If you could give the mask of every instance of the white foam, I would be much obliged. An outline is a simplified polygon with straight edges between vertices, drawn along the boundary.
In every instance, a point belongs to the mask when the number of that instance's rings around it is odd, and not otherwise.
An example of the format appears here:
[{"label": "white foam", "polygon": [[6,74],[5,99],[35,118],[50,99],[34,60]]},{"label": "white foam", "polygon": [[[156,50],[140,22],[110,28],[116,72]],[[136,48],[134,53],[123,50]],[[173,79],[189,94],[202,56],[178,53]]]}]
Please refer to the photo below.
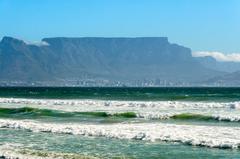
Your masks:
[{"label": "white foam", "polygon": [[210,108],[225,108],[236,109],[240,108],[240,102],[229,102],[225,103],[217,102],[190,102],[186,101],[182,102],[174,101],[124,101],[104,100],[69,100],[39,99],[32,99],[12,98],[0,98],[0,103],[17,104],[29,104],[33,105],[52,106],[78,106],[76,107],[82,106],[87,107],[85,106],[105,107],[103,108],[109,107],[124,108],[122,107],[135,108],[133,107],[142,108],[179,108],[177,109],[186,108],[196,109],[203,108],[207,109]]},{"label": "white foam", "polygon": [[14,144],[10,143],[5,143],[5,144],[0,146],[0,158],[9,159],[67,159],[71,158],[71,159],[75,158],[82,159],[98,159],[95,157],[82,155],[67,153],[60,153],[37,150],[26,149],[25,150],[23,145]]},{"label": "white foam", "polygon": [[18,153],[17,151],[18,147],[22,146],[21,145],[8,143],[4,143],[6,144],[0,146],[0,156],[6,159],[42,159],[39,157],[35,157],[30,155]]},{"label": "white foam", "polygon": [[22,129],[37,132],[62,133],[66,134],[81,135],[89,136],[106,137],[112,138],[123,139],[145,140],[154,142],[160,140],[160,141],[177,142],[192,145],[212,147],[221,148],[240,148],[240,127],[222,127],[212,126],[182,125],[159,123],[130,123],[108,124],[81,124],[71,123],[67,124],[53,123],[45,123],[29,120],[10,120],[0,119],[0,127],[3,128]]},{"label": "white foam", "polygon": [[110,114],[128,112],[135,112],[139,118],[152,119],[167,119],[175,115],[183,113],[191,113],[204,115],[211,116],[217,120],[240,121],[240,102],[229,102],[225,103],[215,102],[192,102],[160,101],[156,101],[152,102],[146,101],[120,101],[98,100],[64,100],[42,99],[31,99],[9,98],[0,98],[0,107],[14,108],[23,107],[30,107],[42,109],[46,109],[59,110],[69,112],[94,112],[98,111],[105,112]]}]

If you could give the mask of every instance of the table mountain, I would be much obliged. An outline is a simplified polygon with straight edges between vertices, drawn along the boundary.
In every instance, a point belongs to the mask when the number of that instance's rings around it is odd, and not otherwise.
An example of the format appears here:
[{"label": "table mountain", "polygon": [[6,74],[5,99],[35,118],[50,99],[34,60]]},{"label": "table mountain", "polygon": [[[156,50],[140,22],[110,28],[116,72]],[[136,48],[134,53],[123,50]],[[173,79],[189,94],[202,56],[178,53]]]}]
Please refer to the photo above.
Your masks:
[{"label": "table mountain", "polygon": [[57,38],[46,38],[42,39],[42,45],[28,44],[21,40],[10,37],[4,37],[0,43],[0,80],[5,80],[12,81],[16,80],[21,81],[55,81],[63,79],[101,79],[125,81],[137,80],[156,79],[187,82],[202,81],[220,74],[220,72],[206,68],[191,56],[191,49],[175,44],[169,43],[167,37],[152,37],[130,38],[103,38],[97,37],[75,38],[55,37]]}]

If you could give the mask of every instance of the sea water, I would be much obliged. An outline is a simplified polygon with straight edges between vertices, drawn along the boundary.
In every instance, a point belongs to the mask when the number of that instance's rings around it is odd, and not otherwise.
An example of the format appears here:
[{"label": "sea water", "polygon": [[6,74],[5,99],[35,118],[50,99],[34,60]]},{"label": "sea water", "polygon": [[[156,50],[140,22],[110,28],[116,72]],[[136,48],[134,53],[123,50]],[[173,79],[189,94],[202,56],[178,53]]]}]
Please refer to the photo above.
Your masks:
[{"label": "sea water", "polygon": [[7,158],[240,158],[240,88],[48,88],[44,87],[36,88],[11,87],[9,88],[0,88],[0,156]]}]

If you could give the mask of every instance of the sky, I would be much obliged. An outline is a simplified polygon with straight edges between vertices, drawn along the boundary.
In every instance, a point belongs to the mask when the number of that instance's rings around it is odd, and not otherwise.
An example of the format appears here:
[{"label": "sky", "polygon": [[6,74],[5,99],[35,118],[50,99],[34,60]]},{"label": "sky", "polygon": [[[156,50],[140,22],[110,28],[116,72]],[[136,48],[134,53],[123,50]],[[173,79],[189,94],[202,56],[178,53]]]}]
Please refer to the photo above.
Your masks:
[{"label": "sky", "polygon": [[234,53],[240,53],[240,0],[37,0],[0,0],[0,39],[4,36],[10,36],[28,41],[39,41],[43,38],[48,37],[168,37],[170,42],[179,44],[190,48],[195,52],[207,53],[216,52],[227,54]]}]

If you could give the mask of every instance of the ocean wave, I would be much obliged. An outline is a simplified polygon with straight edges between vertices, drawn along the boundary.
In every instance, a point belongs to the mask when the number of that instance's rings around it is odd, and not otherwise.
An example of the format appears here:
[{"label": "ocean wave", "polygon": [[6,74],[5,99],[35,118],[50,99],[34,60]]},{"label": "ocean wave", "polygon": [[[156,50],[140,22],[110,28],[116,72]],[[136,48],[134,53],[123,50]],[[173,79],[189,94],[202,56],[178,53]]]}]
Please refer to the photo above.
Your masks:
[{"label": "ocean wave", "polygon": [[156,141],[177,142],[189,145],[198,146],[203,146],[217,148],[240,148],[240,128],[236,127],[224,127],[210,126],[188,125],[182,125],[159,123],[135,123],[101,124],[77,124],[71,123],[67,124],[53,123],[46,123],[29,120],[10,120],[0,119],[0,127],[3,128],[22,129],[35,132],[62,133],[66,134],[79,135],[89,136],[104,137],[122,139],[143,140],[155,142]]},{"label": "ocean wave", "polygon": [[196,109],[203,108],[225,108],[236,109],[240,109],[240,102],[191,102],[187,101],[183,102],[175,101],[151,101],[153,102],[147,101],[125,101],[105,100],[61,100],[55,99],[57,100],[51,99],[33,99],[13,98],[0,98],[0,103],[11,104],[29,104],[33,105],[52,106],[82,106],[90,106],[101,107],[114,107],[119,108],[123,107],[134,108],[134,107],[141,108],[198,108]]},{"label": "ocean wave", "polygon": [[227,115],[227,113],[221,115],[207,114],[203,114],[205,113],[200,114],[200,112],[196,113],[190,112],[192,113],[186,112],[174,112],[170,113],[158,112],[123,112],[125,111],[119,112],[105,112],[101,111],[97,112],[98,111],[80,112],[68,112],[50,109],[43,109],[28,107],[8,108],[4,107],[0,107],[0,116],[3,118],[19,118],[26,119],[30,118],[47,117],[64,118],[79,117],[79,118],[87,116],[92,117],[101,117],[106,118],[110,117],[127,118],[140,118],[152,120],[165,120],[169,119],[180,120],[187,120],[208,121],[218,121],[239,122],[240,120],[240,116],[236,114],[237,115]]},{"label": "ocean wave", "polygon": [[0,147],[0,158],[7,159],[57,159],[55,158],[60,159],[98,159],[95,157],[89,156],[77,154],[65,153],[61,153],[45,151],[35,150],[29,149],[25,149],[15,144],[5,144],[1,146]]},{"label": "ocean wave", "polygon": [[[148,102],[142,101],[121,101],[87,100],[64,100],[42,99],[32,99],[0,98],[0,114],[2,109],[8,112],[21,112],[17,114],[25,117],[28,115],[34,117],[45,116],[68,117],[73,117],[81,115],[88,115],[100,117],[109,117],[113,116],[124,117],[134,117],[153,120],[161,120],[173,118],[178,120],[183,119],[213,120],[224,121],[240,121],[240,103],[238,102],[221,103],[211,102],[185,102],[163,101]],[[14,116],[12,113],[10,116]]]},{"label": "ocean wave", "polygon": [[134,118],[138,116],[133,112],[132,112],[112,113],[112,114],[105,112],[67,112],[55,110],[47,109],[41,109],[29,107],[10,108],[6,108],[0,107],[0,116],[3,117],[9,117],[7,118],[16,117],[20,117],[24,118],[31,117],[61,117],[59,118],[68,117],[77,117],[84,116],[103,117],[115,117]]}]

